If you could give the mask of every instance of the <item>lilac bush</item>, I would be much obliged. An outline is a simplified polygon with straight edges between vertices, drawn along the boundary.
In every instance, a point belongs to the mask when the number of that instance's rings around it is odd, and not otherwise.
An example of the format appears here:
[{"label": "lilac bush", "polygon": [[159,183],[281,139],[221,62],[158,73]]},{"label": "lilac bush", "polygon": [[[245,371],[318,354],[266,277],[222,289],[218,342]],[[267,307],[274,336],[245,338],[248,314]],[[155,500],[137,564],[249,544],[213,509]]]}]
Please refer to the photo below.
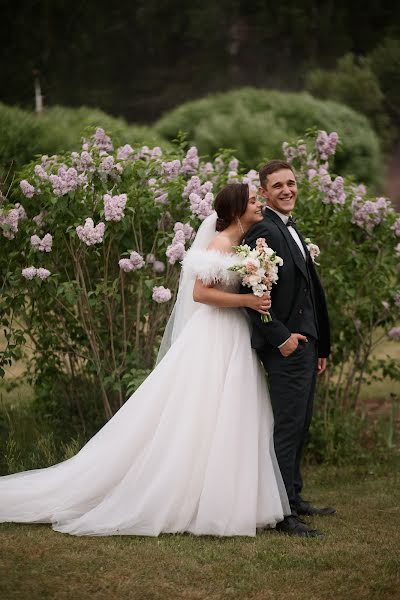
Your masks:
[{"label": "lilac bush", "polygon": [[[8,344],[2,356],[3,365],[17,357],[15,339],[17,328],[34,349],[29,368],[36,386],[45,378],[76,380],[86,376],[98,393],[105,417],[110,418],[126,398],[127,374],[136,370],[151,369],[161,334],[176,293],[180,264],[202,219],[212,211],[213,193],[226,183],[232,154],[224,152],[212,162],[204,163],[195,146],[189,147],[182,141],[166,154],[158,147],[124,145],[115,149],[111,136],[100,127],[82,142],[82,149],[54,156],[44,156],[24,169],[9,199],[0,207],[0,234],[6,251],[0,260],[7,274],[1,301],[3,324],[7,329]],[[74,391],[80,397],[78,385]]]},{"label": "lilac bush", "polygon": [[[305,139],[282,145],[284,154],[297,172],[299,187],[299,199],[296,208],[296,216],[301,229],[320,249],[318,269],[327,291],[332,328],[333,350],[330,367],[324,378],[324,385],[320,385],[320,395],[345,410],[356,407],[359,401],[361,384],[381,376],[383,367],[381,361],[373,360],[373,350],[387,335],[394,340],[398,339],[396,332],[400,317],[400,305],[395,291],[398,286],[399,260],[398,237],[400,233],[400,219],[389,199],[371,195],[363,184],[331,172],[329,162],[340,145],[339,137],[335,132],[329,133],[321,131],[308,134]],[[400,368],[393,364],[389,375],[400,379]]]},{"label": "lilac bush", "polygon": [[[201,221],[212,211],[215,194],[229,180],[259,185],[256,169],[245,172],[233,154],[223,150],[211,161],[204,161],[194,146],[188,148],[182,140],[167,153],[158,148],[123,146],[114,149],[111,136],[99,127],[76,152],[44,157],[24,169],[8,200],[3,202],[0,209],[0,234],[5,252],[0,255],[0,263],[6,274],[0,304],[8,344],[2,355],[3,365],[18,357],[17,349],[28,342],[33,351],[29,366],[33,380],[40,387],[42,381],[65,380],[67,393],[79,403],[83,377],[95,389],[104,415],[108,419],[121,406],[136,372],[145,372],[153,366],[158,345],[176,293],[181,262]],[[361,183],[331,172],[329,164],[341,142],[335,133],[317,132],[283,146],[283,153],[296,169],[299,186],[299,197],[296,213],[300,228],[310,240],[310,246],[320,249],[317,266],[327,291],[332,324],[333,350],[330,368],[320,386],[320,393],[347,408],[356,405],[361,384],[375,368],[371,358],[378,331],[395,341],[400,316],[398,279],[400,220],[387,198],[374,198]]]}]

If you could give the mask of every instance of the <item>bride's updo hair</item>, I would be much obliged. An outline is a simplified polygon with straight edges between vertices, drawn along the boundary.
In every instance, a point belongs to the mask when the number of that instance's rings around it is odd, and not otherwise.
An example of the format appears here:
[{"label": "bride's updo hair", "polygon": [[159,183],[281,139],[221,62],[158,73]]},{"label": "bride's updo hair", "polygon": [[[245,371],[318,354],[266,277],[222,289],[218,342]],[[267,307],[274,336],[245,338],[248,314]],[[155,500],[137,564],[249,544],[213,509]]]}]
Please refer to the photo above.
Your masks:
[{"label": "bride's updo hair", "polygon": [[249,198],[249,189],[248,184],[232,183],[233,184],[228,184],[221,189],[216,196],[214,203],[214,208],[217,213],[217,217],[216,230],[220,232],[227,228],[235,219],[236,217],[240,217],[245,213]]}]

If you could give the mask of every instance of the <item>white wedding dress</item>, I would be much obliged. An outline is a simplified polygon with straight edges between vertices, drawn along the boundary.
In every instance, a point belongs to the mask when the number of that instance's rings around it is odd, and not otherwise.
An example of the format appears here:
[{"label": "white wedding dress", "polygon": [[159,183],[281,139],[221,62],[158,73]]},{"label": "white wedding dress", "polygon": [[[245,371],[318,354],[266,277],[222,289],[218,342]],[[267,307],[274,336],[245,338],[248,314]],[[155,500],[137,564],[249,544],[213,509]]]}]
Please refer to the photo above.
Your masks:
[{"label": "white wedding dress", "polygon": [[[198,304],[170,347],[151,374],[108,423],[72,458],[52,467],[0,477],[0,522],[51,522],[56,531],[77,535],[157,535],[163,532],[190,532],[197,535],[208,534],[222,536],[255,536],[257,527],[273,526],[290,512],[284,487],[273,450],[273,418],[263,370],[250,344],[249,325],[245,313],[238,309],[224,309]],[[230,255],[194,248],[184,258],[184,272],[218,284],[222,289],[231,290],[238,288],[237,275],[226,269],[235,259]]]}]

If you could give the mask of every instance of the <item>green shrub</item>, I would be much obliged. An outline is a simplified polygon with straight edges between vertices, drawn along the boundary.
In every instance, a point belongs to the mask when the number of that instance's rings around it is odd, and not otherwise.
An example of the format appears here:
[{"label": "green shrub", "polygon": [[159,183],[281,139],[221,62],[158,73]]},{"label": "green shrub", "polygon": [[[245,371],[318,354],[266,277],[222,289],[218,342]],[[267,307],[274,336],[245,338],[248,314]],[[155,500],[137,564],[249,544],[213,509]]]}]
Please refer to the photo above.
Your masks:
[{"label": "green shrub", "polygon": [[78,434],[74,437],[67,434],[63,435],[54,429],[52,421],[38,419],[32,406],[26,403],[7,406],[0,403],[0,476],[21,471],[46,467],[71,457],[80,449],[86,439]]},{"label": "green shrub", "polygon": [[39,118],[41,127],[40,142],[41,148],[40,152],[44,154],[52,154],[75,149],[81,142],[82,134],[85,130],[100,127],[113,132],[113,139],[116,145],[127,143],[134,145],[166,146],[166,141],[150,127],[135,125],[129,125],[124,119],[112,117],[100,110],[86,107],[72,108],[60,106],[47,108]]},{"label": "green shrub", "polygon": [[367,116],[373,125],[378,135],[386,142],[391,140],[387,137],[389,120],[384,109],[384,96],[377,77],[371,68],[368,60],[364,58],[357,58],[352,54],[347,54],[338,60],[336,68],[332,70],[315,69],[308,73],[305,82],[306,89],[314,96],[325,100],[332,100],[342,103]]},{"label": "green shrub", "polygon": [[37,154],[41,151],[40,141],[41,131],[41,126],[39,121],[34,114],[15,107],[11,107],[0,103],[0,164],[5,170],[12,166],[14,162],[16,167],[28,162]]},{"label": "green shrub", "polygon": [[376,75],[385,98],[385,106],[388,113],[391,117],[398,133],[400,129],[400,41],[396,39],[387,38],[371,52],[368,58],[372,70]]},{"label": "green shrub", "polygon": [[358,180],[370,184],[379,182],[382,169],[382,162],[379,141],[366,117],[341,104],[331,101],[318,100],[306,93],[288,93],[250,88],[243,88],[231,92],[216,94],[203,99],[187,103],[164,115],[155,125],[155,129],[163,136],[169,139],[174,139],[179,131],[187,132],[189,140],[196,145],[201,153],[211,156],[222,147],[233,148],[241,161],[248,168],[254,168],[267,159],[282,156],[282,141],[299,137],[308,129],[318,129],[337,132],[343,141],[334,161],[333,170],[344,175],[352,175]]},{"label": "green shrub", "polygon": [[85,107],[73,108],[58,106],[47,108],[40,115],[14,107],[0,104],[0,164],[5,168],[18,168],[34,159],[35,155],[42,154],[51,155],[74,149],[80,145],[82,136],[85,130],[98,126],[113,132],[115,142],[128,143],[132,145],[148,145],[168,148],[169,144],[154,130],[149,127],[129,124],[124,119],[112,117],[100,110]]}]

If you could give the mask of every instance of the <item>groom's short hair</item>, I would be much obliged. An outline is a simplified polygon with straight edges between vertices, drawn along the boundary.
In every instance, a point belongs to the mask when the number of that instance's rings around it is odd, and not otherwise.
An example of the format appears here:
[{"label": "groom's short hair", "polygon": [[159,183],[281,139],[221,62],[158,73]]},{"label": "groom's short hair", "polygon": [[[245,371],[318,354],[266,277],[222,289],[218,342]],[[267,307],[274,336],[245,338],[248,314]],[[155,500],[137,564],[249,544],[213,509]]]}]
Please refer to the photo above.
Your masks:
[{"label": "groom's short hair", "polygon": [[271,160],[261,167],[259,171],[259,175],[260,183],[261,187],[264,187],[267,179],[269,175],[280,170],[285,169],[290,169],[294,174],[293,168],[290,164],[282,160],[276,159]]}]

